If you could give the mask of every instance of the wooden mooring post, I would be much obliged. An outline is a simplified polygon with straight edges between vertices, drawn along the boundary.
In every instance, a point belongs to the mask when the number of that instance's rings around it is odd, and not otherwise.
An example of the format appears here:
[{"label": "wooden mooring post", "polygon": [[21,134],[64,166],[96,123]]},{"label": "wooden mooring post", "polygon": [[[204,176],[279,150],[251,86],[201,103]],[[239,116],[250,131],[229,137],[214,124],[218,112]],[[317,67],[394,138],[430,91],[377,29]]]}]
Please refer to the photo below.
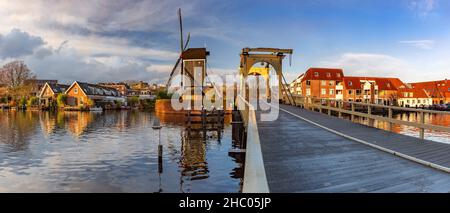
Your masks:
[{"label": "wooden mooring post", "polygon": [[[419,121],[421,124],[425,124],[425,114],[424,112],[420,112],[419,114],[420,118]],[[424,128],[420,128],[420,136],[419,134],[420,139],[424,139],[424,134],[425,130]]]}]

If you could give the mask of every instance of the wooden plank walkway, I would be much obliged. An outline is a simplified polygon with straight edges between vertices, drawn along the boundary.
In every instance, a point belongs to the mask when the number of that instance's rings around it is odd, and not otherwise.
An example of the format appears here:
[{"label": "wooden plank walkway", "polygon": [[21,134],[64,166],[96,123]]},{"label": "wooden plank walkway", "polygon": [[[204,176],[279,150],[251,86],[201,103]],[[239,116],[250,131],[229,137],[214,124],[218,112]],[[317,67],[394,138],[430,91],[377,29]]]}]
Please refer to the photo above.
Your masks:
[{"label": "wooden plank walkway", "polygon": [[307,122],[293,115],[297,115],[332,129],[381,147],[435,163],[450,168],[450,145],[434,142],[397,134],[359,124],[292,106],[282,105],[278,120],[271,122],[263,122],[258,119],[261,112],[257,112],[257,119],[260,142],[270,192],[450,192],[450,174],[394,155],[355,141],[345,138]]}]

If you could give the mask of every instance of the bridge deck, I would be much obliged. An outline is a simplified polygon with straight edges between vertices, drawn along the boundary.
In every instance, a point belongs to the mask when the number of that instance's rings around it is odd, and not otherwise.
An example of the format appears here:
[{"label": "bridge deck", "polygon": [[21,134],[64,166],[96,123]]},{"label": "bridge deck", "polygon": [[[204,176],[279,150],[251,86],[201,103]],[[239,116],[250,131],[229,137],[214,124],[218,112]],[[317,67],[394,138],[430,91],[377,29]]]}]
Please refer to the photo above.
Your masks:
[{"label": "bridge deck", "polygon": [[354,123],[341,119],[291,106],[282,105],[279,118],[273,122],[263,122],[258,119],[258,128],[261,147],[270,192],[450,192],[450,174],[391,154],[343,137],[318,127],[284,111],[285,110],[334,130],[379,146],[447,167],[450,167],[450,145],[418,139]]}]

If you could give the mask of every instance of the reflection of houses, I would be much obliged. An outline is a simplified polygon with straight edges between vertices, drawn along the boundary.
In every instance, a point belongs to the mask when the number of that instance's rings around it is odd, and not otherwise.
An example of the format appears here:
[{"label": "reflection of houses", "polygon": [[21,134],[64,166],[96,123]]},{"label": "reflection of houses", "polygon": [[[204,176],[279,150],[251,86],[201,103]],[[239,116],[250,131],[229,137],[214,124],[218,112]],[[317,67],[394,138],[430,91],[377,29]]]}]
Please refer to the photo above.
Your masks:
[{"label": "reflection of houses", "polygon": [[66,123],[68,131],[72,133],[75,136],[81,136],[85,131],[88,127],[90,123],[94,122],[94,115],[93,113],[81,112],[67,112],[66,110],[65,114],[64,114],[67,119],[66,118]]},{"label": "reflection of houses", "polygon": [[69,85],[58,84],[50,83],[45,83],[45,84],[42,88],[38,96],[40,104],[41,105],[46,106],[50,106],[52,102],[56,101],[57,96],[60,94],[65,93],[66,90],[68,89]]},{"label": "reflection of houses", "polygon": [[102,107],[115,102],[115,101],[119,101],[125,104],[125,98],[121,97],[120,93],[116,89],[100,86],[93,84],[79,82],[75,82],[66,90],[67,98],[67,103],[69,106],[80,107]]}]

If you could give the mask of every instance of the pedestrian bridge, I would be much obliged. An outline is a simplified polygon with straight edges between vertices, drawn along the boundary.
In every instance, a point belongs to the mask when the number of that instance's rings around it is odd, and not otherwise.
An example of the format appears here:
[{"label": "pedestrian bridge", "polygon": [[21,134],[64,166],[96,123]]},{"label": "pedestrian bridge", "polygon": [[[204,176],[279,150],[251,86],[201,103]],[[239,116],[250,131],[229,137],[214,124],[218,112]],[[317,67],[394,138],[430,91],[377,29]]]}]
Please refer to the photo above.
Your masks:
[{"label": "pedestrian bridge", "polygon": [[[450,192],[450,145],[399,134],[359,124],[343,119],[319,112],[292,105],[279,105],[279,117],[276,121],[266,122],[260,121],[261,111],[247,110],[244,116],[249,116],[246,120],[247,132],[246,160],[243,192]],[[448,127],[436,127],[448,132]],[[346,111],[342,107],[338,107],[337,111]],[[330,110],[329,105],[325,104],[323,108]]]}]

